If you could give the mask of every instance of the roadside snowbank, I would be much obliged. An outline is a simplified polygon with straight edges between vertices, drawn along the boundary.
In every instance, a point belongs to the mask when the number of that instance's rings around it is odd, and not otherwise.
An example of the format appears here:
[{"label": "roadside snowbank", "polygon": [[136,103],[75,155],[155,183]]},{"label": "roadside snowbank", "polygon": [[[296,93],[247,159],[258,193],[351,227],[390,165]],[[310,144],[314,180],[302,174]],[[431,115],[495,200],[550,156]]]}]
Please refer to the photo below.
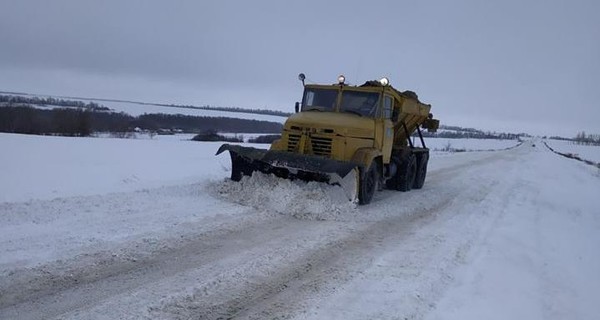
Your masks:
[{"label": "roadside snowbank", "polygon": [[586,145],[575,144],[574,142],[570,141],[555,140],[549,139],[551,140],[545,140],[548,145],[556,151],[562,153],[570,153],[578,156],[583,159],[592,161],[596,163],[600,163],[600,146]]}]

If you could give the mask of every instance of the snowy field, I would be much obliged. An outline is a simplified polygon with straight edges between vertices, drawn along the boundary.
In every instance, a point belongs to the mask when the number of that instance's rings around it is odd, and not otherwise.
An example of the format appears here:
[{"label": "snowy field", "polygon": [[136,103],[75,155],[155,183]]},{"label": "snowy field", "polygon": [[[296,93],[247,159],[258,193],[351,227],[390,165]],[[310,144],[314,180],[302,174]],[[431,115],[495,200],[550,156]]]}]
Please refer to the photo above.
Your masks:
[{"label": "snowy field", "polygon": [[547,144],[557,152],[566,153],[570,153],[578,156],[582,159],[588,160],[592,161],[596,163],[600,163],[600,146],[586,145],[575,144],[575,143],[571,141],[553,140],[545,140]]},{"label": "snowy field", "polygon": [[277,116],[235,112],[212,110],[208,110],[174,107],[170,107],[151,105],[146,105],[134,103],[121,102],[99,101],[99,103],[118,112],[124,112],[133,116],[137,116],[146,113],[180,114],[194,116],[217,117],[225,117],[245,119],[276,122],[281,123],[285,122],[286,117]]},{"label": "snowy field", "polygon": [[385,190],[376,194],[370,206],[355,207],[341,198],[339,187],[283,180],[258,174],[237,184],[227,179],[230,167],[228,155],[213,156],[220,143],[191,142],[187,136],[159,136],[151,139],[69,138],[0,134],[0,307],[0,319],[478,319],[595,319],[600,312],[599,296],[600,244],[600,170],[551,153],[540,141],[528,141],[516,148],[517,141],[427,139],[429,148],[443,148],[449,140],[454,148],[497,151],[465,152],[433,152],[424,189],[405,193]]},{"label": "snowy field", "polygon": [[[0,150],[11,150],[0,155],[0,165],[3,179],[0,185],[0,202],[26,201],[32,199],[51,199],[59,197],[92,195],[113,192],[123,192],[186,183],[195,183],[202,180],[227,177],[230,170],[230,160],[227,153],[215,157],[216,150],[223,142],[200,142],[190,141],[194,134],[157,135],[152,138],[143,134],[137,134],[138,139],[122,139],[103,137],[78,138],[24,135],[0,133]],[[478,150],[501,149],[514,146],[519,142],[511,140],[444,139],[429,138],[425,143],[432,149],[442,149],[449,143],[453,146],[468,150]],[[269,144],[246,144],[259,148],[268,148]],[[243,135],[246,140],[259,134]],[[440,156],[445,156],[445,152],[440,152]]]},{"label": "snowy field", "polygon": [[202,143],[190,141],[191,135],[174,135],[156,136],[152,139],[78,138],[7,134],[0,132],[0,148],[11,152],[3,152],[0,158],[2,181],[0,185],[0,201],[25,201],[31,199],[51,199],[57,197],[91,195],[112,192],[124,192],[175,184],[196,182],[205,177],[221,177],[226,173],[214,156],[214,151],[221,143]]},{"label": "snowy field", "polygon": [[[161,106],[155,105],[130,102],[126,102],[108,101],[88,99],[70,99],[66,98],[66,100],[74,100],[81,101],[85,103],[94,102],[109,108],[115,112],[122,112],[134,116],[138,116],[147,113],[181,114],[184,115],[212,117],[225,117],[274,122],[282,123],[286,121],[286,117],[247,113],[199,109],[176,107]],[[31,105],[34,107],[44,109],[60,108],[59,106],[49,105],[45,106],[35,105]],[[39,94],[38,98],[49,98]]]}]

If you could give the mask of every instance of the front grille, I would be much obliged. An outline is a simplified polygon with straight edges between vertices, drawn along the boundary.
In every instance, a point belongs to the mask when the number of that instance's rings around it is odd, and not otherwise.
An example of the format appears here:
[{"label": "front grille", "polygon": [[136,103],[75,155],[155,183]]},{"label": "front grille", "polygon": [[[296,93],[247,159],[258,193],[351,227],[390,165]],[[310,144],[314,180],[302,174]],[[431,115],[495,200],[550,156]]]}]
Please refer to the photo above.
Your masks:
[{"label": "front grille", "polygon": [[287,149],[290,153],[291,152],[295,151],[298,145],[300,139],[300,135],[294,134],[289,134],[288,137],[288,145]]},{"label": "front grille", "polygon": [[315,137],[311,137],[312,147],[314,154],[322,156],[329,157],[331,156],[331,150],[332,140],[331,138]]},{"label": "front grille", "polygon": [[[294,133],[288,133],[287,142],[288,140],[287,149],[288,152],[296,152],[309,154],[311,152],[308,150],[312,149],[312,154],[326,157],[330,158],[332,151],[332,138],[312,135],[316,134],[315,129],[306,128],[292,127],[294,129],[301,129],[303,133],[297,131]],[[307,136],[307,142],[310,142],[310,145],[305,146],[304,150],[298,150],[300,141],[303,134]],[[333,129],[321,129],[322,132],[333,132]],[[312,131],[312,134],[309,132]]]}]

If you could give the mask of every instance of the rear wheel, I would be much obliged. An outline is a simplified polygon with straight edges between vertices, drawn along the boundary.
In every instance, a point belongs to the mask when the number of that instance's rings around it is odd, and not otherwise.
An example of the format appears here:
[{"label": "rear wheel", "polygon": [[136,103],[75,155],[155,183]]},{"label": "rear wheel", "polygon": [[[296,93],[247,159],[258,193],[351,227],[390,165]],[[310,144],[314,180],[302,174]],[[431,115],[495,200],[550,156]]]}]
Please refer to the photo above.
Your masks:
[{"label": "rear wheel", "polygon": [[398,178],[397,182],[397,190],[405,192],[411,190],[415,180],[417,166],[416,159],[415,155],[411,153],[405,156],[401,163],[400,167],[397,173]]},{"label": "rear wheel", "polygon": [[427,170],[428,161],[429,155],[428,153],[421,153],[417,158],[417,167],[415,180],[413,186],[414,189],[421,189],[423,186],[425,181]]},{"label": "rear wheel", "polygon": [[[386,180],[386,188],[390,190],[398,190],[398,172],[396,172],[393,176]],[[392,156],[391,160],[398,170],[399,170],[401,163],[400,159],[396,156]]]},{"label": "rear wheel", "polygon": [[362,172],[359,185],[359,204],[364,205],[370,203],[374,194],[376,190],[379,179],[379,174],[377,162],[374,160],[366,172]]}]

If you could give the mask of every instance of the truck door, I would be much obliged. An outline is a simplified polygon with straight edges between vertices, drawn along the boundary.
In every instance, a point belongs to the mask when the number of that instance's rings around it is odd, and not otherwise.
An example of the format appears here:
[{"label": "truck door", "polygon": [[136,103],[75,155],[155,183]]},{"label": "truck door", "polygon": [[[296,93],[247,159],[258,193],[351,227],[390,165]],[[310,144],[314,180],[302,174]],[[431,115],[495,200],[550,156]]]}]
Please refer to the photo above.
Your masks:
[{"label": "truck door", "polygon": [[392,120],[393,105],[394,99],[388,95],[384,95],[383,104],[383,109],[381,113],[381,116],[378,121],[377,127],[383,128],[382,145],[383,163],[385,164],[389,163],[394,139],[394,128]]}]

